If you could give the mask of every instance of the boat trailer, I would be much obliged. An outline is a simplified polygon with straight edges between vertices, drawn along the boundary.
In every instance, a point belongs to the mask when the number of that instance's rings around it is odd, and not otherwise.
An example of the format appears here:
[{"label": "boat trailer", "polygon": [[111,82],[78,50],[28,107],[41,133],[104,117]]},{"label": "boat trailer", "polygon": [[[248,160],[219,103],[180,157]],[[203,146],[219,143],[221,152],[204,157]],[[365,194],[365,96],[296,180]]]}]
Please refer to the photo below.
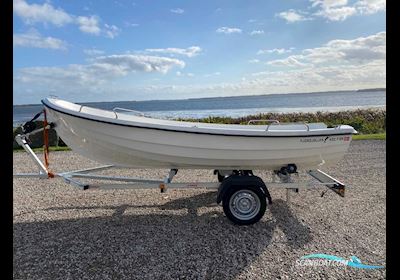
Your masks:
[{"label": "boat trailer", "polygon": [[[314,170],[308,170],[307,173],[311,177],[309,181],[303,182],[295,180],[292,176],[299,177],[295,164],[289,164],[278,170],[273,171],[272,182],[264,182],[260,177],[253,175],[252,170],[215,170],[214,174],[218,175],[218,182],[171,182],[179,169],[171,169],[163,180],[157,179],[147,179],[132,177],[109,176],[92,173],[113,168],[124,168],[111,165],[105,165],[97,167],[65,172],[53,173],[49,170],[48,163],[48,145],[44,146],[45,156],[45,163],[42,162],[28,144],[27,139],[31,134],[50,129],[50,125],[46,124],[44,127],[25,134],[18,134],[15,138],[16,142],[25,150],[40,170],[36,173],[21,173],[13,174],[13,177],[20,178],[32,177],[44,179],[57,178],[61,178],[67,183],[83,190],[104,189],[136,189],[159,188],[162,193],[170,189],[189,188],[218,189],[217,203],[222,203],[223,208],[226,215],[234,224],[245,225],[252,224],[261,219],[265,212],[267,203],[273,203],[268,188],[277,188],[286,189],[286,199],[289,205],[291,192],[299,192],[299,189],[314,189],[324,186],[333,191],[340,196],[344,198],[345,190],[345,185],[333,177],[318,169]],[[107,183],[89,183],[77,179],[91,179],[103,181],[110,181]],[[323,190],[321,197],[325,194],[327,190]],[[111,182],[121,182],[116,184]]]}]

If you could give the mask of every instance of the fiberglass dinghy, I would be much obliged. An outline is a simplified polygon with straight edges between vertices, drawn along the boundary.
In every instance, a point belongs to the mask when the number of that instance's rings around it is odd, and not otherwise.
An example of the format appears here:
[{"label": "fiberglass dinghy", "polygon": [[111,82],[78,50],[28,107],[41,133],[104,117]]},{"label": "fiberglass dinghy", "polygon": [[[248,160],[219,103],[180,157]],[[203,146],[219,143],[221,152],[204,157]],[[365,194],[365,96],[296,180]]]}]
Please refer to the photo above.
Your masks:
[{"label": "fiberglass dinghy", "polygon": [[298,168],[312,169],[322,165],[334,164],[342,159],[348,148],[353,134],[358,133],[353,127],[346,125],[340,125],[331,128],[322,123],[294,123],[286,124],[277,122],[266,125],[233,125],[187,122],[157,119],[118,110],[109,111],[76,104],[55,98],[47,98],[41,101],[45,107],[48,120],[53,123],[58,134],[71,149],[80,154],[94,160],[117,166],[144,168],[192,168],[226,170],[240,170],[265,169],[276,170],[289,164],[295,164]]}]

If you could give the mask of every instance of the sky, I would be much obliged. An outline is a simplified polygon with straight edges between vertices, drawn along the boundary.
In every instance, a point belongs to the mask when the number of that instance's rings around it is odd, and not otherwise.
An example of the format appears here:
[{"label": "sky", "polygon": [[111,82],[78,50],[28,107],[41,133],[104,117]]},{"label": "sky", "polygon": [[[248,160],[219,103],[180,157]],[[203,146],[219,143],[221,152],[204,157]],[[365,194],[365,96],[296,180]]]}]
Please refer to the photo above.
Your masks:
[{"label": "sky", "polygon": [[56,1],[13,0],[13,104],[37,104],[45,97],[52,95],[74,102],[176,99],[244,95],[350,90],[381,87],[386,87],[386,2],[381,0],[291,0],[281,1],[255,0],[151,1],[128,0]]}]

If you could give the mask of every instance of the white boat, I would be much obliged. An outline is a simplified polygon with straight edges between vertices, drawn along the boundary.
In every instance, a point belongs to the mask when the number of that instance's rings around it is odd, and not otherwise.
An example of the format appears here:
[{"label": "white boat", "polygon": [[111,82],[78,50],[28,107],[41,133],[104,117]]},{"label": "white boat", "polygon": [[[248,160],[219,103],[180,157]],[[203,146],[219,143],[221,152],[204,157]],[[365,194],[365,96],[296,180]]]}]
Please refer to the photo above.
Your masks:
[{"label": "white boat", "polygon": [[[36,129],[32,123],[43,111],[38,114],[30,121],[23,125],[23,134],[16,135],[15,140],[28,153],[39,169],[39,173],[16,173],[13,177],[63,178],[65,182],[85,190],[90,189],[141,188],[158,187],[162,193],[168,188],[208,188],[217,189],[217,203],[222,203],[224,213],[234,224],[247,225],[255,223],[261,219],[272,200],[268,188],[286,188],[288,203],[291,191],[298,192],[299,188],[308,188],[318,186],[325,186],[344,198],[346,185],[317,168],[336,163],[345,155],[351,141],[352,134],[357,133],[352,126],[344,125],[329,127],[322,123],[309,123],[282,124],[276,121],[267,125],[231,125],[173,121],[157,119],[118,112],[121,108],[110,111],[93,108],[53,98],[41,100],[45,107],[45,120],[49,120],[51,125]],[[40,160],[30,147],[28,141],[30,135],[43,131],[44,139],[46,143],[46,131],[53,126],[63,141],[77,153],[108,165],[72,171],[54,173],[49,170],[48,153],[45,148],[45,164]],[[169,173],[163,180],[89,174],[95,172],[114,167],[157,168],[170,168]],[[181,182],[171,183],[180,168],[192,168],[213,169],[220,182]],[[296,173],[298,168],[305,169],[315,182],[302,182],[291,179],[291,174]],[[273,180],[267,183],[252,173],[253,169],[266,169],[273,170]],[[75,178],[123,182],[127,184],[94,184],[80,181]]]},{"label": "white boat", "polygon": [[168,168],[172,169],[193,168],[223,170],[246,170],[261,169],[278,170],[283,166],[293,164],[302,169],[313,169],[317,167],[334,164],[342,159],[348,148],[351,141],[351,136],[357,132],[353,127],[346,125],[340,125],[328,128],[324,123],[271,123],[267,125],[234,125],[188,122],[157,119],[118,110],[109,111],[76,104],[59,99],[47,98],[41,101],[45,107],[47,119],[55,125],[55,129],[63,141],[74,151],[88,158],[101,162],[117,166],[141,168]]}]

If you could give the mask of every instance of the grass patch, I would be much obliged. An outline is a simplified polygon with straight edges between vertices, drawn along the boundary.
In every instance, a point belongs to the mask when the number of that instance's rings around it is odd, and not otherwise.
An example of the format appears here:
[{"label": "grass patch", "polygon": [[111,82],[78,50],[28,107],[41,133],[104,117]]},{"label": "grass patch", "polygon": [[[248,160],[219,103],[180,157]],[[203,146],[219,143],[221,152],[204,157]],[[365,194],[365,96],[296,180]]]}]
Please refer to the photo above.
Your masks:
[{"label": "grass patch", "polygon": [[367,134],[353,135],[352,138],[354,140],[386,140],[386,133],[378,133],[376,134]]},{"label": "grass patch", "polygon": [[[54,147],[49,147],[49,151],[70,151],[71,149],[69,147],[65,146],[52,146]],[[43,148],[33,148],[35,149],[31,149],[35,152],[43,152]],[[14,149],[14,152],[24,152],[25,150],[21,147],[22,148]]]}]

